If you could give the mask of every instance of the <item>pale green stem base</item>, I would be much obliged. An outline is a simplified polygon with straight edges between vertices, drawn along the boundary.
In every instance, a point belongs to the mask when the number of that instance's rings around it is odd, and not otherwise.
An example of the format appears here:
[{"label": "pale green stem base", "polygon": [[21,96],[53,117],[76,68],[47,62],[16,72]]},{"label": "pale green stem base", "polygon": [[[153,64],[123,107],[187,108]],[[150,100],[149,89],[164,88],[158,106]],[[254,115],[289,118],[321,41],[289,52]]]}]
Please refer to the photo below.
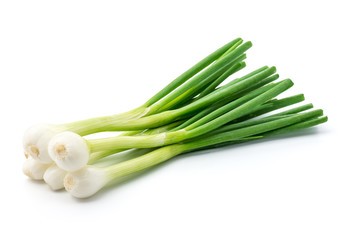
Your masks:
[{"label": "pale green stem base", "polygon": [[161,148],[149,153],[137,158],[120,163],[104,168],[105,172],[109,176],[110,180],[112,180],[134,173],[150,167],[156,165],[169,159],[181,153],[187,149],[182,145],[172,145]]},{"label": "pale green stem base", "polygon": [[99,151],[102,151],[110,149],[135,148],[149,148],[161,146],[179,142],[186,139],[187,132],[184,130],[179,130],[179,131],[164,133],[157,134],[144,136],[121,136],[109,138],[93,139],[87,140],[88,145],[91,153]]},{"label": "pale green stem base", "polygon": [[112,131],[113,127],[119,125],[124,122],[130,120],[135,120],[140,118],[144,116],[149,112],[149,108],[144,107],[140,107],[135,109],[128,112],[109,116],[98,117],[79,121],[60,125],[63,128],[67,131],[71,131],[80,135],[83,136],[99,132],[108,131]]}]

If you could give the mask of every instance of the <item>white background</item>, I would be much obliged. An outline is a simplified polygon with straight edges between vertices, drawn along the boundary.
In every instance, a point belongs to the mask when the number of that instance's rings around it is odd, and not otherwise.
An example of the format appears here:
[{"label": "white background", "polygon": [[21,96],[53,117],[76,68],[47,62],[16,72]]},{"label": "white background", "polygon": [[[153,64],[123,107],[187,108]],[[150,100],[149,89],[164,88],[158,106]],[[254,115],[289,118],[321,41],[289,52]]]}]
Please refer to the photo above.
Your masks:
[{"label": "white background", "polygon": [[[339,1],[170,1],[22,1],[10,0],[0,2],[0,22],[1,140],[0,144],[2,153],[1,170],[0,239],[121,239],[343,239],[343,226],[342,99],[342,8]],[[178,75],[211,52],[237,36],[252,41],[254,45],[248,52],[247,67],[242,74],[264,65],[277,66],[281,78],[291,78],[296,84],[285,96],[302,92],[317,108],[323,108],[329,117],[329,122],[314,129],[296,134],[178,157],[137,178],[85,200],[76,200],[65,192],[53,192],[43,183],[31,181],[22,174],[21,168],[24,158],[21,147],[21,140],[24,130],[32,124],[44,122],[60,123],[121,112],[138,106]]]}]

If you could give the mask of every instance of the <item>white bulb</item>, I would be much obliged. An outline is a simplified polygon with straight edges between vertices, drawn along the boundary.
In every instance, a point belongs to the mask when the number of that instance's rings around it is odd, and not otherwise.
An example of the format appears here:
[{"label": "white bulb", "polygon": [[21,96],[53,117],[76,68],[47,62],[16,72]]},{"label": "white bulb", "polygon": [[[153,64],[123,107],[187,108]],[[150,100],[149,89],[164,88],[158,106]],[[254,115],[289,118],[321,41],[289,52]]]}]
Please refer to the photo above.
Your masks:
[{"label": "white bulb", "polygon": [[46,124],[38,124],[40,125],[35,125],[29,128],[25,133],[23,139],[23,144],[24,152],[29,155],[36,160],[42,163],[51,163],[53,162],[48,152],[48,144],[51,138],[58,133],[62,131],[62,129],[56,125]]},{"label": "white bulb", "polygon": [[23,167],[23,173],[32,179],[37,180],[42,180],[43,178],[43,176],[46,170],[51,164],[44,164],[30,157],[24,162]]},{"label": "white bulb", "polygon": [[52,190],[56,191],[64,188],[64,177],[65,177],[67,173],[68,172],[60,168],[55,164],[53,164],[49,167],[48,167],[43,176],[44,180]]},{"label": "white bulb", "polygon": [[92,196],[106,185],[108,181],[108,177],[102,169],[91,166],[87,166],[75,172],[71,172],[66,175],[64,179],[64,186],[67,191],[73,196],[79,198],[86,198]]},{"label": "white bulb", "polygon": [[82,137],[75,133],[71,132],[63,132],[56,135],[51,139],[48,147],[50,156],[56,162],[57,166],[67,171],[74,171],[78,170],[87,165],[89,158],[90,152],[88,146],[86,142]]}]

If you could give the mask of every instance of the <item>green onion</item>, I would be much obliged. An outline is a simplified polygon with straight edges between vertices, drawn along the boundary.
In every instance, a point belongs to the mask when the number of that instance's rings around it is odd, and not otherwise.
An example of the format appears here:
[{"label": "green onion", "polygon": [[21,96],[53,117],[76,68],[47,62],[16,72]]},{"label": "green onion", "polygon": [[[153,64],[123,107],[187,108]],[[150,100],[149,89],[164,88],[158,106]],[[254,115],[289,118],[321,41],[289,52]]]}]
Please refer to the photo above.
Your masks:
[{"label": "green onion", "polygon": [[[238,37],[212,53],[178,77],[140,106],[124,113],[57,125],[51,124],[37,125],[30,128],[24,134],[23,145],[26,158],[23,168],[24,173],[33,179],[45,181],[53,191],[64,188],[74,196],[80,198],[89,197],[115,180],[154,166],[179,154],[247,142],[311,127],[324,123],[328,120],[321,109],[312,110],[313,104],[308,104],[275,113],[273,112],[304,101],[304,94],[299,94],[279,99],[278,96],[294,85],[290,79],[276,81],[279,77],[275,67],[264,66],[243,76],[224,83],[224,81],[245,67],[246,51],[252,46],[252,42],[244,42]],[[125,131],[119,135],[114,137],[92,139],[85,139],[86,135],[106,131]],[[119,160],[123,152],[128,158]]]}]

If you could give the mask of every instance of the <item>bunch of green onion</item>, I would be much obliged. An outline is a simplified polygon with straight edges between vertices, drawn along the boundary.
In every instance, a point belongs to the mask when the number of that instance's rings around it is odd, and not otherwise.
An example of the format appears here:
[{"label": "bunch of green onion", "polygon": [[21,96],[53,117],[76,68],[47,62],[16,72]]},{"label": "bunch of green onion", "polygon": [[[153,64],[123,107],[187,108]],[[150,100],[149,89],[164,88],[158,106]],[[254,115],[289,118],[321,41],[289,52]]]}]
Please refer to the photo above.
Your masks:
[{"label": "bunch of green onion", "polygon": [[[54,190],[65,189],[75,197],[82,198],[91,196],[107,185],[116,180],[156,165],[182,153],[240,143],[311,127],[328,121],[322,110],[312,110],[312,104],[307,104],[272,113],[272,112],[303,101],[305,97],[301,94],[279,99],[275,97],[292,87],[293,83],[290,79],[278,81],[279,76],[276,72],[276,68],[264,66],[246,75],[223,82],[237,72],[245,67],[246,51],[252,46],[251,42],[244,42],[239,37],[220,48],[199,62],[170,83],[141,106],[127,112],[115,115],[94,118],[65,124],[42,124],[31,127],[24,134],[23,145],[26,158],[23,169],[24,173],[32,179],[43,180]],[[106,162],[107,157],[126,151],[131,151],[135,149],[145,149],[140,155],[119,163],[108,162],[102,166],[96,163]],[[84,136],[105,131],[122,131],[119,136],[86,140]]]}]

